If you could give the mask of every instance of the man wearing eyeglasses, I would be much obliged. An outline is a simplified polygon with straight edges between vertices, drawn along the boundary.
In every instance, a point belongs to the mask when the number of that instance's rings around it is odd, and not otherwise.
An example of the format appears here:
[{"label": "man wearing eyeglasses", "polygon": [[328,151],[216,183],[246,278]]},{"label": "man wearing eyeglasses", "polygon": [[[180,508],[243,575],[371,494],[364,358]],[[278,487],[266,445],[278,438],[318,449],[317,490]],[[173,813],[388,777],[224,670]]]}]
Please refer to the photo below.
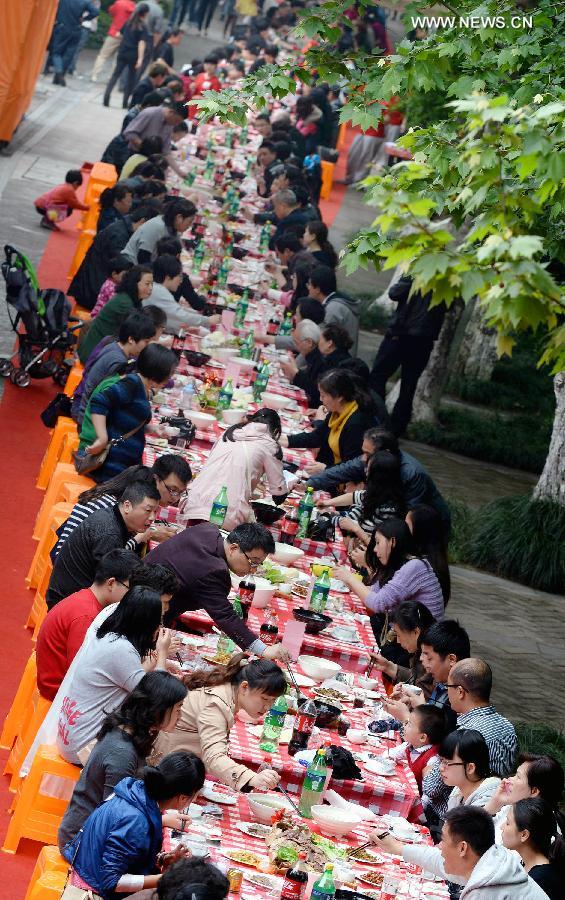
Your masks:
[{"label": "man wearing eyeglasses", "polygon": [[173,570],[179,581],[180,587],[173,597],[164,623],[168,625],[185,611],[203,609],[208,613],[218,628],[243,649],[265,658],[286,660],[289,656],[281,643],[268,647],[237,615],[228,599],[228,595],[232,587],[231,574],[242,577],[255,571],[275,548],[273,536],[265,527],[257,523],[244,523],[239,525],[225,537],[214,524],[203,522],[186,529],[150,552],[146,558],[146,563],[159,563]]}]

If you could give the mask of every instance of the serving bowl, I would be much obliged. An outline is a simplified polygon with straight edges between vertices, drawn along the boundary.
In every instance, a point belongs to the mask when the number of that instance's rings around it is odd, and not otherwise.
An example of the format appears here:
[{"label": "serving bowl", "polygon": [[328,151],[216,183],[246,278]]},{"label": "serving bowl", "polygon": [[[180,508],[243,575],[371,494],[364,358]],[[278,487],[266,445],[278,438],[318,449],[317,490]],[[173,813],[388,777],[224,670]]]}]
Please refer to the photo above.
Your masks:
[{"label": "serving bowl", "polygon": [[260,523],[268,526],[272,525],[281,519],[285,514],[284,508],[262,501],[252,501],[251,505],[257,519]]},{"label": "serving bowl", "polygon": [[306,675],[318,682],[335,677],[336,674],[342,670],[341,666],[333,661],[309,655],[300,655],[298,658],[298,664]]},{"label": "serving bowl", "polygon": [[359,825],[362,820],[361,816],[347,810],[347,811],[333,807],[319,804],[321,805],[313,805],[311,809],[312,817],[323,833],[333,836],[340,837],[346,835]]},{"label": "serving bowl", "polygon": [[246,795],[250,810],[255,819],[261,823],[267,825],[271,825],[272,817],[277,810],[283,809],[292,811],[292,807],[288,800],[282,795],[271,793],[265,793],[253,792]]},{"label": "serving bowl", "polygon": [[289,401],[287,397],[269,392],[262,393],[261,402],[263,406],[273,410],[281,410],[288,407]]},{"label": "serving bowl", "polygon": [[195,426],[206,429],[213,427],[216,421],[216,419],[214,415],[197,410],[188,410],[188,416]]},{"label": "serving bowl", "polygon": [[271,555],[274,560],[284,565],[292,565],[300,558],[304,555],[304,551],[291,545],[277,542],[275,544],[275,551]]},{"label": "serving bowl", "polygon": [[247,413],[247,410],[243,408],[231,408],[229,409],[222,410],[222,421],[229,426],[239,424],[245,417]]},{"label": "serving bowl", "polygon": [[312,635],[316,635],[320,633],[333,621],[329,616],[304,608],[294,608],[293,615],[296,620],[306,622],[306,633]]}]

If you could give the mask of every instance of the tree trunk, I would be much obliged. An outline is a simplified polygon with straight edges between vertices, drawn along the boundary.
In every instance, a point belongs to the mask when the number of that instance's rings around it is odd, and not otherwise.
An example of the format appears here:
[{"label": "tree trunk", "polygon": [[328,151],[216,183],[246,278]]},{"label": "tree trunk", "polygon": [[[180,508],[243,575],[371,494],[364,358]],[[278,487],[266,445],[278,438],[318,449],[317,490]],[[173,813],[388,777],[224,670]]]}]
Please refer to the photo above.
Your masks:
[{"label": "tree trunk", "polygon": [[543,500],[548,500],[565,505],[565,370],[554,376],[554,390],[556,398],[556,407],[551,440],[544,468],[534,491],[534,499]]},{"label": "tree trunk", "polygon": [[414,399],[412,421],[432,423],[436,421],[440,402],[448,375],[450,351],[465,305],[461,302],[454,302],[447,311],[441,330],[425,370],[419,380]]},{"label": "tree trunk", "polygon": [[481,306],[475,298],[472,305],[453,368],[453,373],[464,377],[490,381],[495,363],[497,359],[496,340],[496,332],[494,328],[488,328],[485,324]]}]

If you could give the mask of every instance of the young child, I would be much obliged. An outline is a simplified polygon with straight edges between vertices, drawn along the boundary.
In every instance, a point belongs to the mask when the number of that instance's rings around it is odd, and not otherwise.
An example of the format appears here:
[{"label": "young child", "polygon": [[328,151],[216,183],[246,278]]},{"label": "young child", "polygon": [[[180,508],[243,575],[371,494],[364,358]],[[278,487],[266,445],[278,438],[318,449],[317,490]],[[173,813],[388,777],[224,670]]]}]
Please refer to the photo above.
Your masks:
[{"label": "young child", "polygon": [[133,264],[129,259],[122,254],[120,254],[110,260],[109,267],[111,276],[104,281],[97,296],[97,301],[91,312],[91,319],[95,318],[100,312],[103,307],[115,294],[125,272],[132,268]]},{"label": "young child", "polygon": [[69,170],[66,174],[64,184],[59,185],[42,195],[34,201],[35,208],[42,217],[40,223],[41,227],[51,230],[58,230],[57,221],[70,216],[75,209],[85,211],[90,208],[79,201],[76,192],[83,182],[83,178],[80,170]]},{"label": "young child", "polygon": [[435,765],[439,764],[438,753],[439,746],[445,735],[446,727],[443,709],[426,704],[416,707],[412,710],[404,727],[405,743],[396,748],[390,754],[393,758],[406,759],[415,776],[419,791],[422,792],[422,782],[424,771],[428,765]]}]

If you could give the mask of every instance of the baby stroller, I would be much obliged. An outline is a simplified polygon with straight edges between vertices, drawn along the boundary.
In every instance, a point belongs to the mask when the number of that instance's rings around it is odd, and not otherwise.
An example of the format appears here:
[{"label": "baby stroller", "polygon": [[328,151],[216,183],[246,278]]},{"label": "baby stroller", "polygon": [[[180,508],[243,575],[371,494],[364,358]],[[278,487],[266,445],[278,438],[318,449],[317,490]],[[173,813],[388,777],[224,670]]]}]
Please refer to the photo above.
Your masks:
[{"label": "baby stroller", "polygon": [[[73,333],[82,327],[82,322],[69,316],[71,304],[63,292],[55,289],[40,290],[33,266],[25,255],[10,245],[4,245],[5,258],[1,265],[2,274],[6,284],[6,298],[9,317],[18,342],[16,351],[11,358],[0,358],[0,375],[10,378],[13,384],[22,387],[28,387],[33,377],[38,379],[52,377],[55,383],[63,387],[68,376],[69,366],[64,364],[65,353],[76,344],[77,338]],[[69,327],[70,320],[79,323]],[[19,328],[21,322],[25,330]]]}]

